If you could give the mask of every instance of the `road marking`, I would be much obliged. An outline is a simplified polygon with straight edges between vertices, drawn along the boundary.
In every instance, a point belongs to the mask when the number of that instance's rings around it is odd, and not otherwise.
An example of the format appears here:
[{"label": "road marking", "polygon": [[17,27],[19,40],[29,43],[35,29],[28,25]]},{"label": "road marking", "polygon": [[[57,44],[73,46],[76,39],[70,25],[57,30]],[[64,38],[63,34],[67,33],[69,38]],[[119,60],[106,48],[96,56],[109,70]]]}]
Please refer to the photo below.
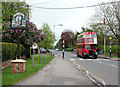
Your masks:
[{"label": "road marking", "polygon": [[85,60],[80,58],[79,58],[79,60]]},{"label": "road marking", "polygon": [[94,61],[102,64],[103,64],[112,66],[116,68],[118,68],[118,67],[112,64],[104,63],[100,61]]},{"label": "road marking", "polygon": [[[110,65],[116,68],[119,68],[116,66],[111,64],[107,64],[105,65]],[[105,63],[104,62],[104,64],[105,64]]]},{"label": "road marking", "polygon": [[86,59],[89,60],[94,60],[92,59]]},{"label": "road marking", "polygon": [[112,60],[106,59],[103,60],[110,61]]},{"label": "road marking", "polygon": [[76,60],[74,59],[69,59],[72,60]]},{"label": "road marking", "polygon": [[[105,86],[106,85],[105,81],[93,75],[91,73],[90,74],[88,70],[85,69],[78,64],[76,63],[74,61],[73,64],[77,65],[77,68],[78,70],[82,70],[83,73],[86,75],[89,79],[92,80],[95,84],[97,84],[99,87],[107,87]],[[97,79],[95,80],[95,79]],[[98,80],[96,81],[96,80]],[[99,81],[97,82],[97,81]],[[98,82],[100,82],[98,83]],[[95,79],[94,78],[95,78]],[[100,83],[100,84],[99,84]]]},{"label": "road marking", "polygon": [[96,60],[100,60],[102,59],[98,59]]},{"label": "road marking", "polygon": [[[112,60],[102,59],[83,59],[79,58],[79,60],[89,60],[94,61],[99,63],[102,64],[109,65],[113,67],[118,68],[117,66],[111,64],[105,63],[99,60],[111,61]],[[99,61],[97,61],[97,60],[98,60]]]},{"label": "road marking", "polygon": [[106,59],[96,59],[99,60],[110,61],[112,60]]}]

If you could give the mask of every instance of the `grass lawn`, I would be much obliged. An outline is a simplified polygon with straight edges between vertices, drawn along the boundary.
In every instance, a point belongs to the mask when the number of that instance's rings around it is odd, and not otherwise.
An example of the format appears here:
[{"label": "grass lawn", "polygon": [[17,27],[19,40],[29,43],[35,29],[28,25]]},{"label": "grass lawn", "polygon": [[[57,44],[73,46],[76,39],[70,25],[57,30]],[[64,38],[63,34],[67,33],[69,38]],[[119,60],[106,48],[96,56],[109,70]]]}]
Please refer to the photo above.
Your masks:
[{"label": "grass lawn", "polygon": [[34,67],[32,67],[32,57],[28,59],[26,59],[26,68],[25,72],[22,73],[12,74],[11,66],[8,67],[3,70],[2,71],[2,83],[3,87],[7,87],[21,80],[22,80],[31,75],[34,74],[41,69],[51,61],[54,57],[50,58],[49,56],[47,61],[47,55],[45,58],[45,63],[44,60],[44,56],[41,57],[41,64],[39,64],[39,55],[34,55]]},{"label": "grass lawn", "polygon": [[[110,56],[109,53],[103,54],[105,53],[99,53],[99,55],[106,55],[104,56],[109,57]],[[111,57],[117,57],[117,55],[113,54],[111,54]]]}]

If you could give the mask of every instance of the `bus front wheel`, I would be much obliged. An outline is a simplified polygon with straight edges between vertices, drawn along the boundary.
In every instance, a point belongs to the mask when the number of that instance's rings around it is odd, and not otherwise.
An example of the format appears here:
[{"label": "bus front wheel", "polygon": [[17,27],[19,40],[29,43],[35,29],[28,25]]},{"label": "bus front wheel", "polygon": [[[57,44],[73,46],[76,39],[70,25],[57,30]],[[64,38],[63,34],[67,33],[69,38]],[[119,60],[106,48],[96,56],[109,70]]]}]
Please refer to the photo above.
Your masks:
[{"label": "bus front wheel", "polygon": [[94,55],[94,59],[97,59],[97,55]]},{"label": "bus front wheel", "polygon": [[86,59],[86,55],[85,57],[84,52],[82,52],[82,58],[85,59]]},{"label": "bus front wheel", "polygon": [[80,57],[79,52],[77,52],[77,57]]}]

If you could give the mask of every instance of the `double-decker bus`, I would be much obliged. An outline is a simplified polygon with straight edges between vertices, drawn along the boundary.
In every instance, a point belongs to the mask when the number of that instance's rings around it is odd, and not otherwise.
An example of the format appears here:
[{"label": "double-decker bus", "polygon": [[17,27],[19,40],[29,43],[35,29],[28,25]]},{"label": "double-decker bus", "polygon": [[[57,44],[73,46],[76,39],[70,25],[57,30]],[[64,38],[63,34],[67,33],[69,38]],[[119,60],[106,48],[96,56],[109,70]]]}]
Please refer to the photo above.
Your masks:
[{"label": "double-decker bus", "polygon": [[98,54],[96,50],[97,40],[97,36],[95,32],[85,32],[77,36],[76,49],[76,53],[78,57],[82,57],[85,58],[89,57],[92,58],[97,59]]}]

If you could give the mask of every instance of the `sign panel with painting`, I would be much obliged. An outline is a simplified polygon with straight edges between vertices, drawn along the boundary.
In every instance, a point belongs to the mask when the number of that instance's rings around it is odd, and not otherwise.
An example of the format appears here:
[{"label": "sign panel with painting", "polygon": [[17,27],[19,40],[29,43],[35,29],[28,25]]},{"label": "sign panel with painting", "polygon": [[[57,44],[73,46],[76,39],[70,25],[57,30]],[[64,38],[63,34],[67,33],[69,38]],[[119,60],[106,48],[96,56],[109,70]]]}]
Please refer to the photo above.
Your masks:
[{"label": "sign panel with painting", "polygon": [[13,17],[12,24],[12,28],[19,27],[21,27],[26,28],[26,24],[25,17],[23,13],[16,13]]}]

